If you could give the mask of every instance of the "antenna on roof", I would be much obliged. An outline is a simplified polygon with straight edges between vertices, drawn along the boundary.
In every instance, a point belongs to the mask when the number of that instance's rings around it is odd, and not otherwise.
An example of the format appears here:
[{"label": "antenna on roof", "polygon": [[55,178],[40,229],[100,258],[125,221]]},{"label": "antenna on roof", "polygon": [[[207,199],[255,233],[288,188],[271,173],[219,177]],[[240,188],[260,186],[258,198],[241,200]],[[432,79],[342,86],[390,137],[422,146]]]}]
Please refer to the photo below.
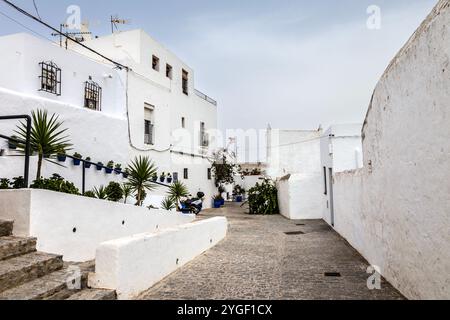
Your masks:
[{"label": "antenna on roof", "polygon": [[119,31],[118,26],[119,24],[123,24],[123,25],[132,23],[131,22],[131,20],[120,19],[118,16],[119,15],[114,16],[111,16],[111,29],[113,34],[115,31]]},{"label": "antenna on roof", "polygon": [[63,34],[66,36],[65,41],[65,47],[67,50],[68,46],[68,37],[73,39],[74,40],[79,42],[83,42],[85,40],[84,35],[91,35],[92,33],[88,31],[87,27],[85,26],[89,24],[85,22],[82,26],[82,30],[78,32],[68,32],[69,26],[66,24],[60,24],[60,33],[53,33],[50,35],[55,36],[59,36],[60,40],[60,47],[63,47]]}]

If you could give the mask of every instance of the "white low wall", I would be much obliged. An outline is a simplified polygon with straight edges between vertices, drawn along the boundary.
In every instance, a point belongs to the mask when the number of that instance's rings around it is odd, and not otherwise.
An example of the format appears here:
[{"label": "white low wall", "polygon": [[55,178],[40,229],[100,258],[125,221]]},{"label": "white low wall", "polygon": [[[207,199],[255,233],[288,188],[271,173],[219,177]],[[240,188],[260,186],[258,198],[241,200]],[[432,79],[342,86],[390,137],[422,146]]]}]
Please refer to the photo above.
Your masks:
[{"label": "white low wall", "polygon": [[97,250],[96,259],[96,272],[89,277],[89,285],[94,288],[98,288],[116,290],[119,299],[131,299],[152,286],[165,277],[215,245],[226,237],[228,225],[227,219],[223,217],[214,218],[169,229],[156,233],[143,234],[103,243]]},{"label": "white low wall", "polygon": [[322,215],[324,210],[323,195],[323,186],[322,177],[315,174],[293,174],[280,179],[277,182],[278,196],[278,200],[281,214],[289,219],[295,220],[322,219]]},{"label": "white low wall", "polygon": [[38,238],[38,250],[45,252],[63,255],[66,261],[82,262],[94,259],[96,248],[103,242],[132,235],[150,232],[191,222],[196,218],[192,215],[183,215],[178,213],[161,210],[150,210],[140,207],[79,196],[70,195],[43,190],[23,189],[25,190],[0,190],[0,219],[14,220],[14,236],[32,236]]}]

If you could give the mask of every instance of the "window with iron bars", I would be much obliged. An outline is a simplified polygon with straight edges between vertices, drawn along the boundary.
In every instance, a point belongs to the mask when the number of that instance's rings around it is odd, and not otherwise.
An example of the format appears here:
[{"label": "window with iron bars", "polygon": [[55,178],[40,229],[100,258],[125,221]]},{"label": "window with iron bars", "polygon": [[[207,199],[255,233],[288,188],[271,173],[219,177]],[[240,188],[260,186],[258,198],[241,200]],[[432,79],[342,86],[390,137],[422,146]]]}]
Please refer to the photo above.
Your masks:
[{"label": "window with iron bars", "polygon": [[102,89],[97,83],[91,80],[90,80],[85,83],[85,108],[87,108],[92,110],[101,111],[101,107]]},{"label": "window with iron bars", "polygon": [[61,70],[56,64],[51,61],[47,62],[42,62],[38,64],[41,66],[41,75],[39,76],[40,80],[40,87],[39,91],[51,93],[60,96],[61,94]]},{"label": "window with iron bars", "polygon": [[149,120],[145,120],[145,128],[144,143],[147,145],[154,145],[154,133],[154,125]]}]

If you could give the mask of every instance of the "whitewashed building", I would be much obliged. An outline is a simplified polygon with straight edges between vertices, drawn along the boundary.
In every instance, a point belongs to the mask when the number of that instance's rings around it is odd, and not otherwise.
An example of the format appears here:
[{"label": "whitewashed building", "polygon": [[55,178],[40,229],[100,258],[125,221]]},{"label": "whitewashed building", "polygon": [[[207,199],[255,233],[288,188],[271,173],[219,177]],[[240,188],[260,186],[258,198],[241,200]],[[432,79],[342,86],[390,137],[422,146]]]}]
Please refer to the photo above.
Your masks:
[{"label": "whitewashed building", "polygon": [[335,174],[363,167],[362,150],[362,139],[361,134],[362,124],[343,124],[330,127],[323,135],[321,139],[321,159],[323,171],[324,187],[324,193],[325,209],[323,215],[323,219],[333,226],[335,222],[334,215],[334,208],[333,179]]},{"label": "whitewashed building", "polygon": [[[0,91],[1,115],[28,114],[39,108],[59,115],[69,133],[74,152],[90,157],[93,163],[114,161],[124,167],[137,155],[148,155],[159,168],[158,173],[166,173],[185,183],[193,195],[202,190],[206,195],[205,207],[209,207],[211,198],[216,190],[210,172],[211,163],[209,157],[214,147],[210,141],[208,132],[217,128],[217,102],[196,90],[194,86],[194,71],[173,54],[141,30],[135,30],[98,38],[84,43],[110,59],[129,68],[121,68],[95,54],[82,50],[75,43],[69,44],[68,50],[28,34],[17,34],[0,37],[1,58]],[[8,151],[7,142],[3,140],[0,146],[3,151],[0,160],[0,177],[11,178],[23,174],[23,161],[13,152]],[[81,170],[67,161],[64,168],[49,162],[44,162],[43,173],[46,177],[56,172],[73,182],[81,189]],[[91,168],[86,175],[86,191],[98,185],[106,185],[110,180],[123,181],[122,175],[109,175]],[[11,136],[18,121],[1,121],[0,134]],[[161,188],[148,198],[146,203],[158,206],[166,190]],[[36,160],[32,158],[30,179],[34,179]],[[53,83],[48,85],[45,78],[50,72]]]},{"label": "whitewashed building", "polygon": [[268,130],[267,153],[268,157],[267,172],[270,177],[277,180],[280,210],[282,215],[290,219],[323,219],[333,224],[333,187],[332,180],[335,173],[358,168],[362,166],[361,146],[361,125],[355,124],[332,125],[325,133],[321,129],[312,131],[298,130]]}]

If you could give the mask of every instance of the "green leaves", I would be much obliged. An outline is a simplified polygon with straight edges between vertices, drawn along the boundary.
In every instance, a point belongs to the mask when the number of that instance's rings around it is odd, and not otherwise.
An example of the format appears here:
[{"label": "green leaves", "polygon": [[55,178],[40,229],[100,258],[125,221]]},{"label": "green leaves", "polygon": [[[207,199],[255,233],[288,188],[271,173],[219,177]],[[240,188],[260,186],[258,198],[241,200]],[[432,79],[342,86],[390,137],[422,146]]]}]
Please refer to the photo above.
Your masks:
[{"label": "green leaves", "polygon": [[161,208],[168,211],[171,211],[177,207],[177,203],[174,199],[169,196],[170,197],[165,198],[161,204]]},{"label": "green leaves", "polygon": [[171,185],[168,192],[169,198],[170,198],[177,203],[179,202],[181,198],[188,197],[189,195],[189,191],[185,184],[184,184],[181,182],[177,181]]},{"label": "green leaves", "polygon": [[274,182],[268,179],[264,179],[262,184],[257,183],[255,187],[249,190],[249,197],[248,201],[250,208],[250,214],[270,215],[275,214],[279,214],[278,197],[278,192]]},{"label": "green leaves", "polygon": [[[32,153],[37,153],[39,157],[39,161],[37,171],[36,180],[39,180],[41,175],[42,159],[56,154],[62,150],[68,150],[73,145],[71,145],[67,135],[65,135],[67,129],[62,129],[63,122],[58,121],[59,117],[54,114],[49,117],[47,111],[38,109],[37,111],[32,111],[32,124],[30,145]],[[22,121],[15,131],[21,140],[26,141],[27,135],[26,124]],[[19,143],[17,148],[25,153],[25,143]]]},{"label": "green leaves", "polygon": [[152,180],[153,175],[157,173],[157,169],[153,162],[147,157],[139,156],[134,159],[127,169],[129,174],[128,179],[127,185],[131,188],[133,192],[136,192],[137,205],[141,206],[144,198],[145,191],[151,191],[155,189],[157,184],[155,184]]}]

